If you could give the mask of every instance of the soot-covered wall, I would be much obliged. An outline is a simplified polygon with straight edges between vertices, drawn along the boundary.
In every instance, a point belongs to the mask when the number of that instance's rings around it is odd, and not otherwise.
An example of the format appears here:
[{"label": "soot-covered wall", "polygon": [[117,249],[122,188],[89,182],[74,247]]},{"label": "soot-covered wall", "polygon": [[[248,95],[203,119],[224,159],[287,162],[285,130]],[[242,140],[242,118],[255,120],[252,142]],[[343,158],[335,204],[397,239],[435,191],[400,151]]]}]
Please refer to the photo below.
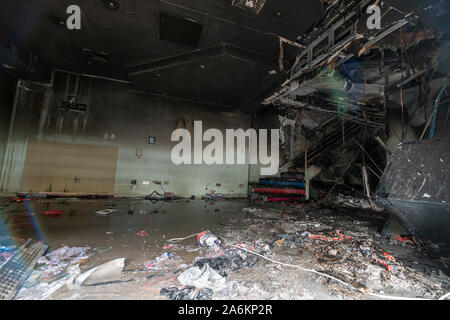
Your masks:
[{"label": "soot-covered wall", "polygon": [[[250,125],[250,117],[226,111],[215,106],[153,96],[135,92],[128,85],[104,80],[80,78],[78,83],[74,76],[67,87],[67,75],[56,74],[53,89],[31,87],[32,91],[24,91],[20,89],[12,137],[6,151],[8,161],[4,167],[1,185],[2,192],[61,192],[61,190],[27,190],[23,183],[29,143],[47,142],[117,148],[117,158],[113,189],[115,195],[144,195],[156,190],[161,193],[162,189],[151,181],[161,181],[165,190],[181,196],[199,196],[212,191],[231,196],[247,196],[249,165],[174,165],[171,160],[171,152],[176,143],[171,141],[171,134],[177,128],[189,126],[196,120],[203,120],[203,131],[210,128],[218,128],[224,133],[226,129],[248,129]],[[76,91],[79,96],[78,101],[87,104],[87,112],[61,111],[60,102]],[[70,177],[64,192],[81,191],[72,185],[90,177]],[[155,137],[155,144],[149,144],[149,137]],[[42,168],[48,165],[42,162]],[[95,163],[91,169],[95,171]],[[53,157],[58,157],[58,151]],[[136,185],[131,184],[135,179]]]},{"label": "soot-covered wall", "polygon": [[8,138],[9,126],[12,111],[17,80],[6,73],[0,70],[0,169],[2,168],[5,156],[5,152]]}]

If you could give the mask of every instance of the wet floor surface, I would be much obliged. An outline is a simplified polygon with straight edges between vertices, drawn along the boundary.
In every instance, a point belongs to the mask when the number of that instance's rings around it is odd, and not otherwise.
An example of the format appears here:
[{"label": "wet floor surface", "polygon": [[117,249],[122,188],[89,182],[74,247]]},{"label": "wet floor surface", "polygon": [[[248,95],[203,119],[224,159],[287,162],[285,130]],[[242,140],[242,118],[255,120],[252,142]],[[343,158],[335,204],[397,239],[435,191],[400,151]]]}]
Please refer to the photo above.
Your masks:
[{"label": "wet floor surface", "polygon": [[[79,264],[82,272],[114,259],[125,258],[125,264],[121,283],[72,289],[63,286],[48,298],[53,299],[167,299],[160,294],[161,288],[180,287],[177,277],[201,257],[214,258],[223,254],[211,249],[199,247],[194,236],[167,247],[169,239],[183,237],[208,230],[222,237],[226,243],[238,245],[262,254],[271,260],[318,270],[342,280],[356,288],[356,292],[323,277],[263,259],[248,268],[242,268],[228,275],[226,287],[214,293],[213,299],[369,299],[375,297],[364,295],[368,292],[396,294],[412,298],[417,297],[436,298],[447,291],[449,282],[444,272],[448,266],[433,259],[419,246],[400,244],[382,237],[379,232],[385,219],[365,210],[331,209],[298,205],[252,205],[246,200],[230,200],[211,202],[196,200],[183,200],[153,203],[147,200],[126,198],[89,200],[75,199],[50,199],[34,200],[24,203],[12,203],[5,199],[0,202],[1,217],[0,234],[7,234],[18,244],[29,238],[45,242],[49,247],[49,252],[65,246],[74,247],[91,247],[93,255]],[[148,270],[145,263],[159,256],[168,251],[172,258],[161,270]],[[397,258],[393,271],[385,270],[385,266],[373,260],[387,251]],[[46,216],[45,212],[53,212],[55,216]]]},{"label": "wet floor surface", "polygon": [[[0,209],[3,214],[3,228],[5,232],[20,240],[28,239],[43,240],[52,250],[63,245],[99,247],[112,246],[116,248],[127,248],[127,259],[135,259],[138,252],[137,248],[146,250],[147,253],[159,252],[167,239],[178,237],[182,234],[188,234],[197,233],[207,229],[213,231],[230,218],[239,215],[240,209],[246,205],[246,201],[232,201],[210,202],[190,200],[181,200],[170,202],[161,202],[153,203],[143,199],[86,200],[57,199],[32,201],[28,204],[3,202]],[[59,210],[62,215],[44,216],[45,212]],[[113,211],[107,214],[97,212],[108,209]]]},{"label": "wet floor surface", "polygon": [[[83,271],[116,258],[125,258],[125,277],[135,276],[144,279],[153,272],[142,273],[146,262],[164,253],[163,247],[168,239],[194,234],[207,230],[214,232],[229,220],[241,215],[240,210],[248,203],[244,200],[222,201],[218,202],[194,200],[181,200],[165,202],[153,202],[141,199],[101,199],[91,200],[63,198],[59,199],[46,199],[17,203],[12,203],[5,199],[0,204],[2,221],[0,221],[0,234],[10,236],[18,247],[27,239],[40,240],[49,246],[48,252],[64,246],[75,247],[91,247],[96,253],[80,267]],[[131,293],[124,290],[112,294],[100,289],[100,294],[95,294],[96,288],[92,288],[92,292],[83,298],[93,299],[128,298],[132,299],[149,298],[159,298],[159,292],[146,288]],[[197,253],[184,250],[178,254],[180,261],[192,260]],[[108,292],[113,287],[109,285]],[[54,215],[45,215],[49,212]]]}]

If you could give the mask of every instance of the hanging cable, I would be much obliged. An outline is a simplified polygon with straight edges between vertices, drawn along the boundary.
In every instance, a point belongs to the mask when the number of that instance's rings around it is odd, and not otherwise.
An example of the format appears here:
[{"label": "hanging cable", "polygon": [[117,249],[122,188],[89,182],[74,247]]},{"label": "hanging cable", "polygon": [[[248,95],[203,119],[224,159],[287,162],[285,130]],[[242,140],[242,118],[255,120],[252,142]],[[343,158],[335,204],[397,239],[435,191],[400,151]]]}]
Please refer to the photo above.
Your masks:
[{"label": "hanging cable", "polygon": [[439,107],[439,103],[443,94],[447,88],[450,82],[450,77],[448,77],[444,85],[441,89],[436,99],[434,106],[433,117],[432,124],[429,137],[431,139],[433,139],[435,131],[436,122],[438,107]]}]

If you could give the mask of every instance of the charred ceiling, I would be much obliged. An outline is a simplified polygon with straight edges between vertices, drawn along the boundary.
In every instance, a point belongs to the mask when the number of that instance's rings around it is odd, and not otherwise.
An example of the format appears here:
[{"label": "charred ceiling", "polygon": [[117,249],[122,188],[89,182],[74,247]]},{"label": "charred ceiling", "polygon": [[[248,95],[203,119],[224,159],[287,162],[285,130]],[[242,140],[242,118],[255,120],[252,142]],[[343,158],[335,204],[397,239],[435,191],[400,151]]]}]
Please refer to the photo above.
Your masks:
[{"label": "charred ceiling", "polygon": [[[14,73],[17,77],[48,82],[53,68],[128,81],[138,90],[175,97],[240,107],[255,99],[260,93],[261,88],[267,88],[276,82],[282,74],[279,69],[280,63],[280,42],[284,48],[281,65],[289,65],[301,49],[295,40],[323,17],[324,9],[321,0],[290,1],[286,0],[245,1],[199,0],[194,1],[178,0],[116,0],[112,1],[96,0],[89,1],[75,0],[5,0],[0,15],[0,59],[10,73]],[[68,30],[65,26],[67,7],[73,4],[80,5],[82,13],[81,30]],[[128,67],[138,65],[143,62],[153,64],[169,63],[166,67],[140,74],[138,80]],[[245,52],[246,59],[239,55],[230,55],[228,50],[222,54],[207,55],[208,51],[217,48],[232,48],[236,51]],[[186,61],[186,56],[197,56],[191,61]],[[231,78],[240,79],[240,83],[232,83]],[[174,65],[173,61],[178,58],[180,62]]]},{"label": "charred ceiling", "polygon": [[[347,1],[327,1],[323,19],[297,40],[303,47],[284,79],[278,86],[267,91],[261,98],[262,104],[278,112],[285,135],[283,141],[284,165],[282,170],[306,171],[319,169],[318,181],[332,184],[331,192],[338,185],[349,187],[360,185],[370,196],[370,189],[378,184],[391,155],[400,143],[415,142],[426,139],[449,138],[448,122],[449,118],[449,55],[448,20],[450,13],[450,3],[446,1]],[[379,27],[369,27],[370,9],[374,4],[380,9]]]}]

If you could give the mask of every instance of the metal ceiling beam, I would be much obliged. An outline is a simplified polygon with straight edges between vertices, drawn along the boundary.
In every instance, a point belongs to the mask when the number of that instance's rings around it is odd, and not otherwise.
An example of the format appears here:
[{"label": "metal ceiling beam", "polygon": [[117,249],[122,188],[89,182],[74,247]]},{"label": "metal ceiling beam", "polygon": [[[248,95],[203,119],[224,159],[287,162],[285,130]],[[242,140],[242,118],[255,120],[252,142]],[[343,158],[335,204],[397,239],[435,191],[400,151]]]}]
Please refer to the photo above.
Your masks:
[{"label": "metal ceiling beam", "polygon": [[258,53],[226,44],[221,44],[223,45],[193,51],[160,59],[140,62],[127,66],[129,76],[134,76],[142,74],[155,72],[184,65],[198,62],[201,63],[205,58],[223,56],[227,56],[250,63],[258,64],[264,67],[272,67],[276,65],[276,60]]}]

